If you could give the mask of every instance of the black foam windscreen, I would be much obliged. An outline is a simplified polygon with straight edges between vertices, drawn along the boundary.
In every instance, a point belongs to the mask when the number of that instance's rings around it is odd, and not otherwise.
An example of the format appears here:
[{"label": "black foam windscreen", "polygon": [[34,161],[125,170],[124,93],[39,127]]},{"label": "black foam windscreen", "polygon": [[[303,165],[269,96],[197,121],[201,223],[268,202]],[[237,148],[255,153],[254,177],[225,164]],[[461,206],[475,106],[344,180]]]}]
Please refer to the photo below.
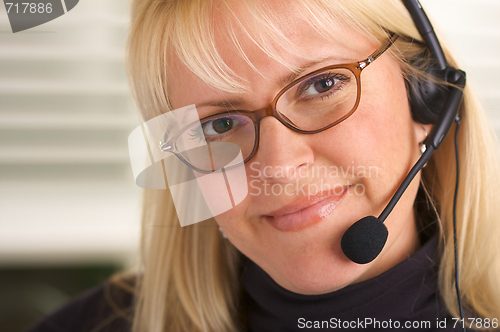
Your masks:
[{"label": "black foam windscreen", "polygon": [[349,228],[344,234],[341,241],[341,247],[346,257],[352,261],[359,264],[365,264],[374,260],[381,252],[387,240],[388,235],[388,231],[384,223],[374,216],[368,216],[359,220],[349,227]]}]

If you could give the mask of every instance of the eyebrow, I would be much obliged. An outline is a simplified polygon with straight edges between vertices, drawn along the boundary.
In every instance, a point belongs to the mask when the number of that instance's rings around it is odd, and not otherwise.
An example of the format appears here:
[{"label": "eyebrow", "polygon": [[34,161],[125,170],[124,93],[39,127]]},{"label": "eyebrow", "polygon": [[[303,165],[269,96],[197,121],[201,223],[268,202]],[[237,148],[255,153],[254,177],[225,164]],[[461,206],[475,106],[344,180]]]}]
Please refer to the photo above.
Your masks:
[{"label": "eyebrow", "polygon": [[234,107],[238,107],[246,103],[242,100],[238,99],[232,99],[234,100],[228,99],[224,99],[226,100],[216,101],[212,101],[196,105],[196,107],[208,107],[206,106],[222,107],[229,108]]},{"label": "eyebrow", "polygon": [[[301,76],[304,71],[311,67],[324,62],[335,60],[339,62],[339,64],[347,63],[349,60],[339,57],[329,57],[323,58],[317,60],[311,61],[302,66],[295,72],[282,76],[275,81],[279,86],[283,87],[294,81],[296,79]],[[245,104],[246,102],[240,99],[224,99],[226,100],[212,101],[207,102],[197,105],[197,107],[206,107],[211,106],[215,107],[232,108],[239,107]]]},{"label": "eyebrow", "polygon": [[328,61],[332,61],[334,60],[340,64],[347,64],[350,60],[341,57],[335,56],[329,56],[331,57],[322,58],[315,60],[309,62],[298,68],[298,70],[287,75],[285,75],[279,78],[276,82],[281,86],[285,86],[301,76],[304,71],[311,67]]}]

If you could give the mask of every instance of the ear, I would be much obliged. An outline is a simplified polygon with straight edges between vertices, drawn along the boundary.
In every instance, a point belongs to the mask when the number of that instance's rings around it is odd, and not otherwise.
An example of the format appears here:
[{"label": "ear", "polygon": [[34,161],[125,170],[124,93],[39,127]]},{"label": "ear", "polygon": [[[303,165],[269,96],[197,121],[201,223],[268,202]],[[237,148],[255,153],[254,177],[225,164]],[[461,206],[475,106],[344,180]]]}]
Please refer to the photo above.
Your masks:
[{"label": "ear", "polygon": [[424,142],[428,135],[432,129],[433,125],[431,124],[424,124],[414,121],[413,122],[413,126],[416,140],[419,144]]}]

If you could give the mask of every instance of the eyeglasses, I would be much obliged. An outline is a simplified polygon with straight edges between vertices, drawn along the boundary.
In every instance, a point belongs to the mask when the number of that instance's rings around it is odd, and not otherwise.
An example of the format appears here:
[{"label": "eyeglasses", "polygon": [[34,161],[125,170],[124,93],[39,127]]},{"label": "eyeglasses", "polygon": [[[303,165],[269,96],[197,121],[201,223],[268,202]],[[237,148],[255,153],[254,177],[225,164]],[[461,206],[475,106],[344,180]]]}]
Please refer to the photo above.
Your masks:
[{"label": "eyeglasses", "polygon": [[[314,71],[293,81],[282,89],[268,106],[254,111],[229,111],[209,116],[184,127],[176,134],[165,142],[160,142],[161,151],[174,153],[182,162],[197,171],[203,173],[210,173],[223,169],[228,169],[240,166],[250,160],[258,149],[260,133],[260,121],[265,117],[270,116],[274,117],[289,129],[302,134],[312,134],[321,132],[334,126],[345,120],[353,114],[359,105],[361,93],[361,72],[393,45],[399,36],[393,33],[386,42],[366,59],[355,63],[328,66]],[[243,161],[235,164],[230,164],[241,151]],[[185,143],[194,141],[196,148],[190,149]],[[207,143],[200,146],[200,142]]]}]

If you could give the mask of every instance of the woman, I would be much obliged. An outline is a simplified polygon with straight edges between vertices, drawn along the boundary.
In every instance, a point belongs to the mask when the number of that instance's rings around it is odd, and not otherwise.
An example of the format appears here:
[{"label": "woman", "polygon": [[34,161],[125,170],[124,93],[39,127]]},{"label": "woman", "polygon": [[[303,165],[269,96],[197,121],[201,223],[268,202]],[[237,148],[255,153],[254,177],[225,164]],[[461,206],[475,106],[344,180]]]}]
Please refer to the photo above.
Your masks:
[{"label": "woman", "polygon": [[[340,245],[341,236],[351,224],[367,215],[379,215],[420,154],[420,147],[431,127],[413,120],[408,104],[405,81],[424,72],[428,63],[418,60],[427,49],[401,1],[366,2],[367,1],[134,1],[133,22],[129,48],[130,75],[140,110],[146,121],[170,110],[190,105],[212,104],[199,111],[201,117],[236,110],[252,111],[267,106],[287,83],[322,67],[355,62],[366,58],[390,37],[389,31],[401,37],[362,73],[361,101],[352,116],[332,128],[310,135],[298,133],[286,127],[275,118],[267,117],[260,121],[260,141],[257,151],[245,165],[248,178],[261,194],[248,196],[234,208],[208,221],[183,228],[175,225],[175,210],[167,191],[146,191],[144,217],[144,272],[139,280],[139,299],[133,326],[138,331],[236,331],[246,317],[251,328],[253,319],[263,321],[259,314],[281,319],[281,313],[262,306],[251,292],[256,291],[254,285],[246,285],[242,296],[242,274],[253,261],[285,292],[315,296],[358,285],[387,272],[420,250],[434,234],[438,234],[439,254],[438,292],[446,310],[454,317],[458,317],[454,272],[452,217],[453,192],[455,185],[453,135],[449,136],[424,169],[411,184],[385,223],[389,231],[388,241],[379,257],[367,265],[354,264],[343,255]],[[459,142],[461,174],[457,208],[458,245],[461,294],[468,317],[496,318],[500,313],[498,277],[493,273],[500,263],[495,240],[498,234],[497,205],[493,190],[498,182],[497,146],[492,133],[469,91],[465,89]],[[339,194],[304,199],[298,194],[264,195],[265,185],[317,184],[321,179],[342,188]],[[318,178],[311,175],[315,166],[347,170],[349,166],[356,170],[376,167],[377,173],[370,176],[348,174]],[[455,67],[452,56],[446,51],[447,61]],[[300,324],[296,317],[289,317],[297,328]],[[320,207],[310,205],[329,200]],[[293,171],[279,173],[279,168]],[[221,236],[217,224],[227,239]],[[448,329],[453,321],[448,317]]]},{"label": "woman", "polygon": [[[259,131],[246,137],[255,150],[242,147],[249,194],[233,208],[200,223],[181,228],[169,190],[145,190],[142,251],[143,268],[138,275],[132,331],[278,331],[343,328],[377,330],[397,328],[409,322],[413,328],[431,330],[452,330],[458,314],[453,247],[453,193],[455,183],[453,135],[449,135],[406,191],[385,222],[389,233],[386,245],[378,257],[368,264],[355,264],[343,254],[340,243],[344,232],[359,219],[371,215],[378,216],[422,153],[422,146],[433,125],[418,122],[408,103],[407,89],[419,79],[430,79],[426,73],[432,60],[402,1],[326,0],[307,1],[223,0],[158,1],[136,0],[132,4],[133,19],[129,44],[130,77],[138,105],[146,121],[171,111],[195,104],[206,140],[245,126],[246,115],[269,106],[275,117],[264,117],[258,121]],[[500,317],[500,291],[497,274],[500,263],[496,238],[500,235],[495,188],[499,185],[496,142],[483,114],[466,87],[460,112],[462,119],[458,139],[461,172],[457,209],[458,246],[461,296],[467,318],[481,318],[481,324],[471,324],[471,329],[495,329],[494,319]],[[295,113],[289,110],[302,103],[326,103],[343,114]],[[374,54],[378,57],[364,65],[359,83],[342,65],[356,63]],[[450,65],[458,68],[448,52],[444,51]],[[218,113],[226,116],[205,119]]]}]

